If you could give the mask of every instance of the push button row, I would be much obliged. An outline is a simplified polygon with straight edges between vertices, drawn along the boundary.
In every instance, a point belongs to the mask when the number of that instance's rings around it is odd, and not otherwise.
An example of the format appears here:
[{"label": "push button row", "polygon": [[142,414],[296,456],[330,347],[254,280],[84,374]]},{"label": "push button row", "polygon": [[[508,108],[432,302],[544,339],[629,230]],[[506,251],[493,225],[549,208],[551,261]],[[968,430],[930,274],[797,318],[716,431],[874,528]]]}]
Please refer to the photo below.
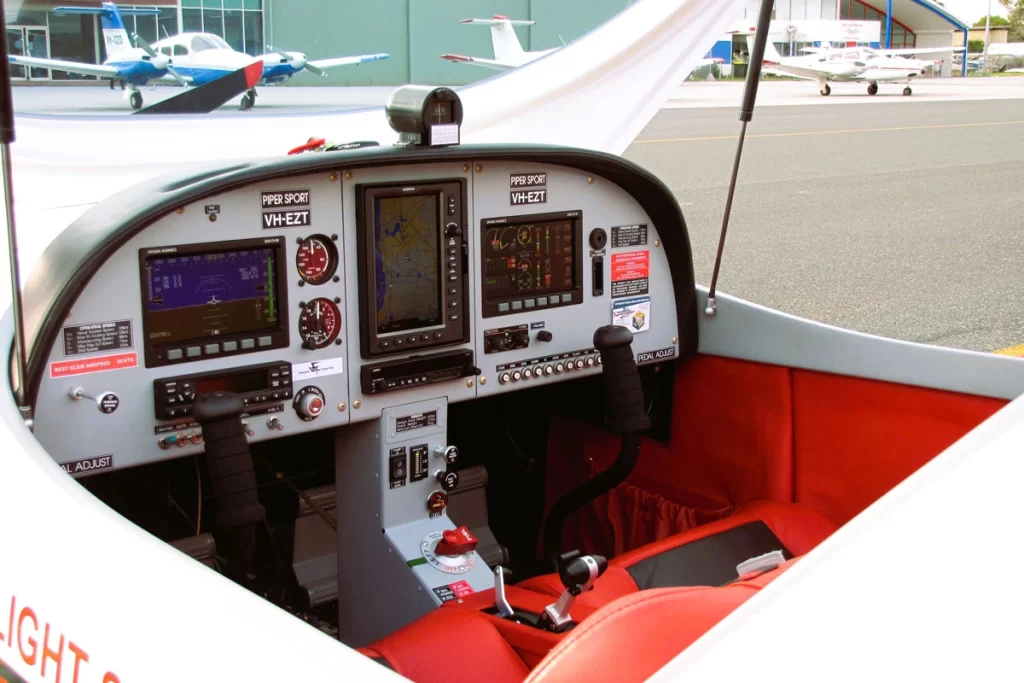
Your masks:
[{"label": "push button row", "polygon": [[227,341],[167,350],[166,355],[167,359],[172,361],[180,360],[184,357],[193,358],[214,356],[222,353],[233,353],[239,351],[239,345],[242,350],[249,350],[258,348],[266,348],[272,346],[272,339],[269,335],[256,338],[243,339],[239,341]]},{"label": "push button row", "polygon": [[498,311],[501,313],[526,309],[531,309],[535,307],[554,305],[561,303],[570,303],[573,296],[569,293],[564,294],[525,299],[520,301],[507,302],[498,304]]},{"label": "push button row", "polygon": [[589,356],[543,364],[537,364],[513,370],[507,370],[500,373],[498,379],[501,384],[523,380],[535,379],[571,371],[590,368],[602,364],[600,355],[589,355]]}]

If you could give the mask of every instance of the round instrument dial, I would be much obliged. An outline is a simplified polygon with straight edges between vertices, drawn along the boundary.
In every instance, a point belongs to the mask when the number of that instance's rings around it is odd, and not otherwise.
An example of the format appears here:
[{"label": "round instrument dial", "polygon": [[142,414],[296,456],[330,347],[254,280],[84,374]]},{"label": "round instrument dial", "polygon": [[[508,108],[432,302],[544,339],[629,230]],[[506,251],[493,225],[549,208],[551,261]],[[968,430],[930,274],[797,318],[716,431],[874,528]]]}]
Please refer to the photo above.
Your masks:
[{"label": "round instrument dial", "polygon": [[306,282],[312,285],[319,285],[329,280],[337,270],[338,264],[338,252],[333,240],[323,235],[313,235],[304,239],[300,242],[296,256],[296,267],[301,278]]},{"label": "round instrument dial", "polygon": [[334,302],[326,298],[316,298],[305,304],[300,314],[298,326],[303,348],[310,349],[317,349],[325,347],[334,342],[340,332],[342,320],[341,312]]},{"label": "round instrument dial", "polygon": [[451,574],[464,574],[470,571],[475,565],[475,554],[471,552],[452,556],[439,555],[434,552],[443,535],[443,530],[427,534],[421,541],[421,554],[428,563],[443,572]]}]

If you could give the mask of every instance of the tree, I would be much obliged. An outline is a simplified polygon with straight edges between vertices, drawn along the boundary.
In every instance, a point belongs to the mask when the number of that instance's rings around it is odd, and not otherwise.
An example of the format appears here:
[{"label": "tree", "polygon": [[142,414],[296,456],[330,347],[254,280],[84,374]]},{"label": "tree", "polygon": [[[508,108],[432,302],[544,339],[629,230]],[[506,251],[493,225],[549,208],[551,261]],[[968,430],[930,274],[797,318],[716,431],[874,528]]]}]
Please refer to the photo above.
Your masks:
[{"label": "tree", "polygon": [[1024,0],[999,0],[1000,3],[1009,10],[1008,15],[1008,21],[1012,28],[1010,32],[1009,40],[1012,42],[1024,41]]},{"label": "tree", "polygon": [[[1011,22],[1007,19],[1001,16],[991,15],[989,21],[989,25],[991,28],[1003,26],[1010,26]],[[986,17],[982,16],[973,26],[975,28],[984,28],[986,23]]]}]

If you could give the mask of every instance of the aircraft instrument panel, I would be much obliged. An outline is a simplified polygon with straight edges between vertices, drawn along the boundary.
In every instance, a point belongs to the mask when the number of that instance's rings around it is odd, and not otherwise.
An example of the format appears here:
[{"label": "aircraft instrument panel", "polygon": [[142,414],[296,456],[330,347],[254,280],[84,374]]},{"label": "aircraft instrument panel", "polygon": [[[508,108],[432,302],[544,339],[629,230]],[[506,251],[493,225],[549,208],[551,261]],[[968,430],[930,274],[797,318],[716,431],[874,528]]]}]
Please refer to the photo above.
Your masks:
[{"label": "aircraft instrument panel", "polygon": [[488,158],[369,164],[346,168],[345,153],[334,153],[335,168],[285,173],[197,197],[166,211],[106,252],[96,270],[72,297],[49,345],[35,395],[35,434],[72,475],[95,472],[95,462],[117,469],[200,452],[204,445],[192,412],[197,394],[224,389],[244,396],[246,431],[251,442],[374,420],[399,406],[441,398],[451,404],[601,373],[600,357],[591,344],[595,328],[612,323],[630,328],[639,365],[675,358],[680,334],[671,273],[659,226],[624,187],[592,171],[554,163]]}]

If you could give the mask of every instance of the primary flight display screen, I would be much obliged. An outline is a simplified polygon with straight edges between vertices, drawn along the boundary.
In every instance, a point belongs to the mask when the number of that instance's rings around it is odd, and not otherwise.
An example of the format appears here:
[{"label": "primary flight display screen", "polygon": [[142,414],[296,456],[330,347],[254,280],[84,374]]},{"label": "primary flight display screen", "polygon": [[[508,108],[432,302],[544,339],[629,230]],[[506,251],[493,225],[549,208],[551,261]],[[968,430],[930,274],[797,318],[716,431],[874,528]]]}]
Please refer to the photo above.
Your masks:
[{"label": "primary flight display screen", "polygon": [[375,273],[374,282],[376,307],[375,314],[377,334],[385,334],[436,326],[442,322],[442,262],[439,197],[436,193],[394,196],[378,196],[373,198],[373,246],[375,254]]},{"label": "primary flight display screen", "polygon": [[575,294],[581,291],[581,272],[580,243],[582,231],[582,218],[580,212],[569,212],[555,216],[547,215],[523,222],[522,217],[483,220],[482,243],[483,291],[485,316],[562,303],[577,303]]},{"label": "primary flight display screen", "polygon": [[287,316],[282,298],[283,240],[276,238],[171,247],[144,250],[140,252],[145,339],[148,364],[159,364],[227,354],[253,352],[287,345]]}]

